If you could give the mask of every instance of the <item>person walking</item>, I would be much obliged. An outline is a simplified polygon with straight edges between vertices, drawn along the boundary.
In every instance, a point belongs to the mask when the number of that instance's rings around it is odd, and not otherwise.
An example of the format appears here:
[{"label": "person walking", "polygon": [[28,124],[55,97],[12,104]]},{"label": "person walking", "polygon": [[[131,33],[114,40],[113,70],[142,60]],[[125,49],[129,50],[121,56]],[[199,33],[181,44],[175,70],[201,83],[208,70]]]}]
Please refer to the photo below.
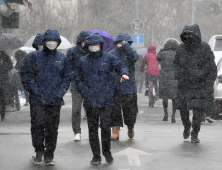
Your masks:
[{"label": "person walking", "polygon": [[[75,79],[72,79],[71,85],[72,103],[72,126],[75,137],[74,136],[74,141],[80,141],[81,139],[81,126],[80,128],[81,120],[81,108],[83,100],[83,98],[81,94],[79,88],[78,90],[77,84]],[[75,73],[77,63],[80,58],[85,55],[89,52],[85,45],[84,46],[86,38],[92,33],[89,31],[82,31],[77,38],[76,45],[76,46],[71,48],[68,50],[66,55],[68,59],[73,73]]]},{"label": "person walking", "polygon": [[40,50],[27,54],[23,62],[21,69],[21,78],[24,88],[29,92],[30,96],[30,106],[31,126],[32,144],[35,149],[36,153],[36,158],[33,160],[35,164],[41,164],[43,154],[46,165],[51,166],[55,165],[54,161],[53,163],[54,153],[56,147],[61,106],[64,105],[63,97],[67,91],[69,87],[71,80],[71,70],[67,59],[65,55],[58,51],[57,52],[57,47],[61,44],[61,39],[58,30],[50,29],[45,32],[44,36],[43,45],[43,50]]},{"label": "person walking", "polygon": [[174,39],[171,38],[166,40],[163,47],[157,55],[156,58],[160,63],[161,61],[161,69],[159,79],[159,97],[164,100],[163,101],[164,115],[163,121],[168,121],[168,114],[167,110],[168,104],[168,99],[172,99],[172,112],[171,123],[176,123],[175,116],[176,110],[175,105],[175,101],[177,94],[177,81],[175,78],[173,63],[175,58],[176,51],[179,44],[179,42],[175,39]]},{"label": "person walking", "polygon": [[6,109],[6,105],[9,104],[11,99],[10,90],[9,72],[13,69],[13,65],[11,60],[9,56],[3,51],[0,51],[0,109],[1,121],[4,121],[5,119]]},{"label": "person walking", "polygon": [[86,39],[85,46],[89,50],[88,54],[80,58],[76,68],[77,68],[77,73],[75,74],[77,83],[84,100],[83,106],[85,107],[87,115],[87,119],[89,132],[89,139],[91,148],[93,153],[93,157],[90,163],[96,165],[101,163],[100,148],[98,133],[98,128],[100,125],[101,131],[102,153],[105,158],[107,163],[113,163],[113,158],[110,150],[111,148],[111,142],[110,138],[111,134],[110,126],[111,118],[111,109],[113,105],[113,101],[114,85],[112,79],[112,71],[114,68],[121,77],[120,81],[123,79],[129,79],[127,69],[123,67],[121,61],[114,56],[109,53],[103,53],[103,38],[97,33],[92,34]]},{"label": "person walking", "polygon": [[148,52],[143,59],[141,67],[141,71],[143,71],[145,66],[147,66],[145,81],[145,86],[146,88],[145,95],[148,95],[149,85],[149,81],[150,83],[151,79],[155,87],[155,92],[157,96],[158,99],[159,95],[158,82],[159,73],[159,69],[158,65],[159,63],[156,58],[156,46],[152,45],[150,46],[149,46],[147,50]]},{"label": "person walking", "polygon": [[[184,128],[183,137],[185,139],[189,138],[191,126],[192,126],[191,137],[191,142],[195,143],[199,143],[198,134],[200,130],[202,114],[210,109],[213,104],[214,95],[213,97],[214,90],[213,86],[217,76],[217,69],[214,60],[214,55],[209,45],[201,40],[201,34],[199,26],[195,24],[190,25],[186,25],[183,30],[180,36],[182,42],[177,49],[175,58],[174,62],[175,76],[178,82],[178,91],[176,101],[176,109],[180,110],[181,118]],[[189,111],[193,109],[193,120],[191,124],[189,117]]]},{"label": "person walking", "polygon": [[145,77],[144,71],[141,71],[140,69],[143,59],[143,55],[137,55],[139,56],[139,60],[135,63],[135,77],[136,85],[138,93],[142,93],[142,89]]},{"label": "person walking", "polygon": [[[136,122],[137,112],[138,114],[137,97],[137,92],[135,78],[135,63],[139,58],[136,52],[131,48],[132,40],[130,36],[128,34],[124,33],[120,33],[116,38],[114,42],[116,48],[108,53],[116,56],[122,63],[124,67],[126,67],[129,73],[129,80],[124,80],[120,83],[121,78],[115,71],[112,73],[115,87],[114,98],[114,105],[112,109],[111,118],[111,124],[113,135],[111,136],[111,140],[119,140],[119,137],[120,127],[123,127],[123,120],[124,117],[124,124],[127,125],[128,129],[128,136],[131,140],[134,136],[134,126]],[[122,111],[123,113],[123,117],[122,119]]]}]

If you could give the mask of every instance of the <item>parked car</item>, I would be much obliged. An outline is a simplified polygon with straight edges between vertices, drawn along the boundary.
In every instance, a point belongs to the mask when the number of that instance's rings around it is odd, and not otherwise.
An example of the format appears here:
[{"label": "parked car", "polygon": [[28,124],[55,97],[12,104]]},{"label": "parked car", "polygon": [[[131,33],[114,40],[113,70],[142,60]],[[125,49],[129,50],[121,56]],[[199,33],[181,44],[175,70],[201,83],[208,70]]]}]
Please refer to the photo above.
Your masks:
[{"label": "parked car", "polygon": [[209,44],[214,54],[215,58],[215,63],[217,66],[217,78],[214,84],[214,106],[213,113],[211,116],[215,119],[222,119],[222,35],[215,35],[211,37],[208,44]]}]

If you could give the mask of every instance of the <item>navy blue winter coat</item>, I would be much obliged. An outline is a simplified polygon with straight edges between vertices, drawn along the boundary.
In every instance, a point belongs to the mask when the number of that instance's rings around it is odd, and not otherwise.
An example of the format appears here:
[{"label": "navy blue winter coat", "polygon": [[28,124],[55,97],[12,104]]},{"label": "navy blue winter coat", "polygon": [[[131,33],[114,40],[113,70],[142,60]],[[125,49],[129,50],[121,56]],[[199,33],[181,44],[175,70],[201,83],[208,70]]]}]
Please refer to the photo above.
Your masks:
[{"label": "navy blue winter coat", "polygon": [[[63,97],[68,89],[70,84],[71,78],[71,71],[69,63],[65,55],[60,52],[56,49],[51,52],[45,45],[42,50],[37,51],[27,54],[23,62],[21,70],[21,77],[24,88],[29,92],[30,96],[30,104],[41,105],[64,105]],[[61,40],[57,30],[47,30],[45,34],[45,38],[51,38],[58,39],[61,44]]]},{"label": "navy blue winter coat", "polygon": [[[73,75],[76,71],[75,71],[77,63],[80,58],[88,53],[88,50],[84,48],[81,47],[81,42],[87,38],[91,33],[90,31],[82,31],[77,38],[76,46],[71,48],[68,50],[66,55],[69,61]],[[73,76],[71,84],[71,91],[79,92],[79,90],[78,90],[76,81]]]},{"label": "navy blue winter coat", "polygon": [[98,56],[94,56],[92,55],[94,54],[90,53],[85,56],[79,59],[79,62],[77,66],[77,80],[79,88],[84,98],[84,102],[83,106],[86,107],[105,107],[112,106],[113,104],[114,85],[112,79],[111,73],[114,69],[121,75],[125,74],[128,75],[128,73],[126,69],[121,67],[123,66],[122,65],[120,61],[114,56],[110,54],[106,53],[100,53],[102,54]]},{"label": "navy blue winter coat", "polygon": [[137,93],[135,79],[135,62],[138,61],[139,58],[137,54],[130,46],[130,45],[132,42],[132,41],[129,35],[124,33],[120,33],[116,38],[114,43],[116,44],[117,43],[124,40],[127,41],[123,43],[121,48],[116,48],[116,49],[109,52],[109,53],[114,55],[122,62],[123,66],[123,67],[127,68],[128,72],[129,80],[123,80],[123,82],[121,84],[120,81],[121,78],[115,71],[112,73],[114,78],[113,79],[115,86],[118,85],[118,87],[120,86],[122,94],[128,94]]}]

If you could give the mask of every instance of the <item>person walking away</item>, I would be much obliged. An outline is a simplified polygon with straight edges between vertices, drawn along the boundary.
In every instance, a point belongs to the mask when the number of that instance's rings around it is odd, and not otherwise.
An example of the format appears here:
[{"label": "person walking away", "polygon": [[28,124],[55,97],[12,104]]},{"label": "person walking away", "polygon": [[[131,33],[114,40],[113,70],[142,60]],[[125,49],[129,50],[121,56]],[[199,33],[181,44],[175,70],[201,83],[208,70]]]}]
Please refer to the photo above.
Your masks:
[{"label": "person walking away", "polygon": [[[78,89],[76,80],[72,79],[71,85],[72,103],[72,126],[75,137],[74,136],[74,141],[80,141],[81,139],[81,126],[80,128],[81,120],[81,108],[83,100],[83,98],[81,94],[79,89]],[[77,38],[76,45],[76,46],[71,48],[68,50],[66,55],[68,59],[73,73],[76,73],[76,66],[78,61],[81,57],[85,55],[89,52],[85,45],[84,46],[86,38],[92,33],[89,31],[82,31]]]},{"label": "person walking away", "polygon": [[89,36],[86,40],[85,45],[89,50],[88,54],[80,58],[77,66],[77,70],[76,79],[81,93],[84,99],[83,107],[85,107],[87,114],[87,118],[89,133],[89,139],[91,148],[93,153],[93,157],[91,163],[95,165],[101,163],[100,148],[98,133],[98,128],[100,125],[101,131],[102,153],[105,158],[107,163],[113,163],[113,158],[110,150],[111,148],[111,142],[110,138],[111,134],[110,126],[111,118],[111,109],[113,105],[113,101],[114,85],[112,79],[112,70],[115,69],[120,76],[121,74],[121,79],[129,79],[127,69],[123,67],[120,61],[114,56],[109,53],[103,53],[103,39],[98,33],[94,33]]},{"label": "person walking away", "polygon": [[41,164],[43,154],[46,165],[51,166],[55,165],[54,161],[53,163],[54,153],[56,147],[61,106],[64,105],[63,97],[67,91],[69,87],[71,80],[71,70],[67,59],[65,55],[58,51],[57,52],[57,47],[61,44],[61,39],[58,30],[50,29],[45,32],[44,36],[43,45],[43,50],[40,50],[27,54],[23,62],[21,70],[21,79],[25,89],[29,92],[30,96],[30,106],[31,126],[32,144],[35,149],[36,153],[36,158],[33,160],[35,164]]},{"label": "person walking away", "polygon": [[139,60],[135,63],[135,77],[136,85],[138,93],[141,93],[145,77],[144,76],[144,71],[141,71],[140,68],[141,65],[143,60],[143,55],[137,55],[139,56]]},{"label": "person walking away", "polygon": [[[120,83],[121,76],[119,76],[115,71],[111,74],[113,74],[114,86],[115,90],[114,95],[114,105],[112,109],[111,118],[111,124],[113,135],[111,136],[111,140],[119,140],[119,137],[120,127],[123,127],[123,120],[124,117],[124,124],[127,125],[128,131],[128,136],[131,140],[134,136],[134,126],[136,122],[137,112],[138,114],[137,97],[137,92],[135,78],[135,64],[138,60],[139,58],[136,52],[131,48],[132,40],[130,36],[128,34],[124,33],[120,33],[116,38],[114,42],[114,44],[116,48],[108,53],[116,56],[122,63],[124,67],[126,67],[129,73],[129,80],[124,80]],[[123,113],[123,117],[122,119],[122,111]]]},{"label": "person walking away", "polygon": [[176,51],[179,44],[179,42],[175,39],[174,39],[171,38],[166,40],[163,47],[157,55],[156,58],[160,63],[161,61],[161,69],[159,79],[159,97],[164,100],[163,101],[164,115],[163,121],[168,121],[168,114],[167,110],[168,104],[168,99],[172,99],[172,110],[171,123],[176,123],[175,116],[176,110],[175,105],[175,101],[177,94],[177,81],[175,78],[173,63],[175,58]]},{"label": "person walking away", "polygon": [[147,66],[145,82],[146,92],[145,90],[145,95],[148,95],[149,85],[149,83],[152,79],[153,84],[156,88],[155,87],[155,92],[157,96],[158,99],[159,97],[158,81],[159,73],[159,69],[158,65],[159,63],[156,58],[156,46],[152,45],[150,46],[149,46],[147,50],[148,52],[143,59],[141,67],[141,71],[143,71],[145,66]]},{"label": "person walking away", "polygon": [[[190,135],[190,130],[192,125],[191,137],[191,142],[195,143],[199,143],[198,134],[200,130],[202,114],[207,111],[213,105],[213,101],[214,97],[213,95],[214,91],[213,86],[217,76],[217,69],[214,60],[214,55],[209,45],[201,40],[201,33],[198,25],[194,24],[192,25],[186,25],[183,30],[180,36],[182,42],[179,46],[177,50],[174,62],[175,76],[178,81],[178,91],[176,101],[176,109],[180,110],[181,118],[184,128],[183,136],[186,140]],[[189,119],[189,110],[193,110],[193,119],[192,124]]]},{"label": "person walking away", "polygon": [[10,101],[10,89],[9,72],[13,69],[13,65],[12,62],[10,58],[4,51],[0,51],[0,107],[1,121],[3,121],[5,120],[6,106]]}]

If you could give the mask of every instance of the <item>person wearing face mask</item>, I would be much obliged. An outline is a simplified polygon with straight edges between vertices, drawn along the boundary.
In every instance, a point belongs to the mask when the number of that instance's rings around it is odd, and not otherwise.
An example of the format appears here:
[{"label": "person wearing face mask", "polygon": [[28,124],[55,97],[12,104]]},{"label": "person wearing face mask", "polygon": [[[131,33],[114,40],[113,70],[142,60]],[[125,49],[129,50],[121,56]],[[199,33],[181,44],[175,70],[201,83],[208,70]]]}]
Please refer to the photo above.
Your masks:
[{"label": "person wearing face mask", "polygon": [[115,86],[114,101],[114,106],[112,110],[111,118],[111,124],[113,135],[111,136],[111,140],[119,140],[119,137],[120,127],[123,127],[122,111],[125,125],[127,125],[128,129],[128,136],[131,140],[134,136],[134,126],[136,122],[137,112],[138,114],[137,97],[137,92],[135,80],[135,63],[139,58],[136,52],[131,48],[132,40],[130,36],[128,34],[124,33],[120,33],[116,38],[114,42],[116,49],[113,50],[108,53],[115,55],[123,64],[125,68],[126,67],[129,73],[129,80],[125,80],[121,83],[119,83],[120,78],[119,74],[118,76],[114,70],[113,75],[113,77]]},{"label": "person wearing face mask", "polygon": [[43,42],[43,50],[40,50],[27,54],[22,64],[21,71],[21,80],[25,89],[29,92],[30,96],[30,106],[31,128],[32,143],[34,148],[36,152],[36,156],[33,160],[35,164],[41,164],[43,154],[46,165],[51,166],[55,165],[54,161],[53,163],[54,153],[56,147],[61,106],[64,105],[63,97],[67,91],[70,85],[71,79],[71,69],[68,61],[65,55],[58,51],[57,52],[57,47],[61,44],[61,39],[57,30],[50,29],[45,32]]},{"label": "person wearing face mask", "polygon": [[36,49],[37,50],[42,50],[43,49],[43,45],[44,33],[38,33],[35,38],[32,44],[32,47]]},{"label": "person wearing face mask", "polygon": [[[191,25],[186,25],[183,30],[180,36],[182,42],[177,49],[174,62],[175,77],[178,82],[178,87],[177,96],[175,104],[176,105],[176,109],[180,110],[181,117],[184,128],[183,137],[185,139],[189,138],[191,132],[191,142],[195,143],[199,143],[198,134],[200,130],[201,123],[201,119],[204,112],[209,112],[212,110],[213,102],[214,97],[212,96],[214,91],[213,86],[217,76],[217,69],[214,60],[214,55],[209,45],[201,40],[201,33],[198,25],[195,24]],[[193,109],[193,119],[191,124],[189,118],[189,111]],[[192,125],[192,130],[190,133],[191,127]]]},{"label": "person wearing face mask", "polygon": [[110,138],[111,134],[110,126],[111,118],[111,109],[113,105],[113,101],[114,85],[112,79],[112,72],[113,68],[120,76],[119,82],[125,79],[129,79],[127,70],[122,64],[115,56],[108,53],[103,53],[103,39],[98,33],[94,33],[89,36],[86,40],[85,45],[89,52],[88,54],[80,58],[77,65],[77,69],[76,80],[80,91],[84,99],[83,105],[86,109],[88,125],[89,133],[89,139],[91,148],[93,153],[93,157],[91,163],[95,165],[101,163],[100,146],[98,132],[99,125],[101,129],[102,153],[105,158],[107,163],[113,163],[113,158],[110,149],[111,142]]},{"label": "person wearing face mask", "polygon": [[[74,134],[75,134],[74,141],[80,141],[81,139],[81,126],[80,128],[81,120],[81,108],[83,100],[83,98],[77,86],[76,80],[73,77],[71,84],[72,103],[72,126]],[[76,46],[69,49],[66,55],[68,59],[73,73],[75,73],[76,65],[78,61],[81,57],[85,55],[89,52],[87,48],[84,46],[86,38],[92,33],[89,31],[82,31],[77,38],[76,45]]]}]

